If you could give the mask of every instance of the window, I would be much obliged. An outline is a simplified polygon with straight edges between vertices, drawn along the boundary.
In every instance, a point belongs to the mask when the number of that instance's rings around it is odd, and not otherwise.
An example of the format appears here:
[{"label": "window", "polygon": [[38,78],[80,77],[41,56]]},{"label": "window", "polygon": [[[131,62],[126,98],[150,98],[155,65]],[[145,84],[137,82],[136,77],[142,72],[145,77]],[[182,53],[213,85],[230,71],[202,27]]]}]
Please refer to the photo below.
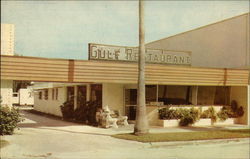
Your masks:
[{"label": "window", "polygon": [[74,100],[74,87],[67,87],[67,101],[71,101]]},{"label": "window", "polygon": [[91,94],[90,99],[92,101],[96,101],[100,102],[100,105],[102,105],[102,85],[100,84],[92,84],[91,87],[91,92],[90,90]]},{"label": "window", "polygon": [[39,98],[41,101],[42,97],[42,91],[39,91]]},{"label": "window", "polygon": [[58,88],[56,88],[55,91],[55,100],[58,100]]},{"label": "window", "polygon": [[18,93],[13,93],[13,97],[18,97]]},{"label": "window", "polygon": [[145,86],[146,94],[146,104],[150,104],[150,102],[156,102],[157,100],[157,86],[155,85],[147,85]]},{"label": "window", "polygon": [[52,90],[52,100],[54,100],[55,92],[54,87]]},{"label": "window", "polygon": [[86,102],[86,86],[77,86],[77,107],[79,107]]},{"label": "window", "polygon": [[46,89],[44,93],[44,99],[47,100],[48,100],[48,89]]},{"label": "window", "polygon": [[190,101],[190,97],[191,87],[187,86],[181,86],[159,85],[158,96],[158,100],[159,102],[163,102],[165,106],[166,105],[172,104],[175,105],[184,105],[191,104]]}]

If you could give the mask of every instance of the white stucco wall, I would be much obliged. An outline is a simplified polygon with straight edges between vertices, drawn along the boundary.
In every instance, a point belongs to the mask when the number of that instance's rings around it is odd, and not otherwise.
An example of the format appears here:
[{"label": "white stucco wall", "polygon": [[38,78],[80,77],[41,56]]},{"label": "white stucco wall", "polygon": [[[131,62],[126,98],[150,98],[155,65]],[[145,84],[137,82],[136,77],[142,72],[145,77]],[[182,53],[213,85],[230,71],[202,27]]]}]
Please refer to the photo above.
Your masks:
[{"label": "white stucco wall", "polygon": [[52,88],[48,89],[48,100],[45,100],[44,97],[44,88],[43,90],[39,90],[43,92],[42,98],[40,101],[39,97],[39,94],[37,90],[34,96],[34,109],[38,111],[46,113],[51,114],[58,116],[62,116],[60,108],[60,104],[61,106],[66,100],[66,87],[60,87],[62,88],[58,88],[58,99],[56,100],[57,99],[52,100]]},{"label": "white stucco wall", "polygon": [[146,48],[160,49],[173,50],[177,50],[192,51],[192,66],[199,67],[212,67],[225,68],[242,67],[249,66],[249,14],[246,14],[229,19],[210,25],[182,33],[152,42],[146,44]]},{"label": "white stucco wall", "polygon": [[236,100],[238,104],[238,106],[242,106],[244,110],[244,114],[243,117],[241,117],[236,120],[236,124],[242,124],[249,125],[249,107],[248,102],[249,104],[248,99],[249,95],[247,93],[249,88],[246,86],[236,86],[238,87],[234,86],[236,87],[231,87],[231,93],[230,100],[233,101],[231,100]]},{"label": "white stucco wall", "polygon": [[14,25],[12,24],[1,24],[1,55],[14,55]]},{"label": "white stucco wall", "polygon": [[6,105],[11,107],[13,102],[12,102],[13,86],[13,81],[11,80],[1,80],[1,89],[0,94],[2,102],[2,105]]},{"label": "white stucco wall", "polygon": [[21,88],[19,91],[19,99],[20,105],[34,105],[34,94],[32,89],[28,88]]},{"label": "white stucco wall", "polygon": [[107,105],[108,105],[111,110],[119,110],[122,116],[123,115],[125,114],[124,107],[124,88],[122,84],[114,84],[104,83],[103,86],[103,107]]}]

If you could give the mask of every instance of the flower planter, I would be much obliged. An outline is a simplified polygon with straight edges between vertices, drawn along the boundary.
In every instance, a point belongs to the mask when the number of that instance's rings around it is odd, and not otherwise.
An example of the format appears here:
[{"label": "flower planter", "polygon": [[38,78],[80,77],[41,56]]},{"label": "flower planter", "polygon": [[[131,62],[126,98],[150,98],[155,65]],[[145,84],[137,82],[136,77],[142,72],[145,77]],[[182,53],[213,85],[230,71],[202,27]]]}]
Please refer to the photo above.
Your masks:
[{"label": "flower planter", "polygon": [[[178,127],[179,125],[179,120],[173,119],[171,120],[158,120],[158,126],[167,127]],[[201,119],[194,123],[192,126],[211,126],[212,124],[211,119],[209,118],[205,118],[207,119]],[[227,120],[223,121],[218,121],[213,124],[213,126],[226,125],[233,125],[234,123],[234,118],[228,118]]]},{"label": "flower planter", "polygon": [[158,121],[158,125],[164,127],[175,127],[179,126],[179,120],[175,119],[170,119],[172,120],[160,120]]},{"label": "flower planter", "polygon": [[233,125],[234,123],[234,118],[229,118],[224,121],[218,121],[213,124],[217,126],[220,125]]},{"label": "flower planter", "polygon": [[192,125],[194,126],[210,126],[211,124],[211,119],[209,118],[205,119],[201,119],[197,121]]}]

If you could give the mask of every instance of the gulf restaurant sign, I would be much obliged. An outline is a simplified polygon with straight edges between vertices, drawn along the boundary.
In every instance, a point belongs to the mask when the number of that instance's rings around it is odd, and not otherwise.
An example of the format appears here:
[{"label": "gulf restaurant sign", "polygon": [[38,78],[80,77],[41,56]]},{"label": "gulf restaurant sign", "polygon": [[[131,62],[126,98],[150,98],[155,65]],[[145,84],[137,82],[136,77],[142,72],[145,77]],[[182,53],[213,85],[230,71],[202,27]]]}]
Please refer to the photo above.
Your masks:
[{"label": "gulf restaurant sign", "polygon": [[[139,52],[137,47],[132,47],[114,46],[110,45],[96,44],[90,43],[89,46],[89,60],[102,60],[117,61],[121,61],[134,62],[138,61],[138,52]],[[179,65],[191,65],[191,52],[181,51],[173,51],[158,49],[146,49],[146,55],[145,53],[146,62],[149,63],[172,64]]]}]

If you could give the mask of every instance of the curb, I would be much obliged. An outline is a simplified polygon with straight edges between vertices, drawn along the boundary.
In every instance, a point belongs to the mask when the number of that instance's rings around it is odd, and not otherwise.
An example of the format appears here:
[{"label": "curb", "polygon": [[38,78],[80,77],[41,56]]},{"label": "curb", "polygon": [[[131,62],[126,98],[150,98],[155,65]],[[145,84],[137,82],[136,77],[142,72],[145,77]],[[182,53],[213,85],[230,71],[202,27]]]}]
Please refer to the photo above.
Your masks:
[{"label": "curb", "polygon": [[234,142],[244,142],[248,143],[250,142],[250,138],[234,138],[232,139],[218,139],[206,140],[202,140],[186,141],[176,141],[172,142],[174,141],[166,142],[153,142],[149,143],[151,148],[155,148],[167,146],[179,146],[192,145],[209,144],[225,143]]}]

